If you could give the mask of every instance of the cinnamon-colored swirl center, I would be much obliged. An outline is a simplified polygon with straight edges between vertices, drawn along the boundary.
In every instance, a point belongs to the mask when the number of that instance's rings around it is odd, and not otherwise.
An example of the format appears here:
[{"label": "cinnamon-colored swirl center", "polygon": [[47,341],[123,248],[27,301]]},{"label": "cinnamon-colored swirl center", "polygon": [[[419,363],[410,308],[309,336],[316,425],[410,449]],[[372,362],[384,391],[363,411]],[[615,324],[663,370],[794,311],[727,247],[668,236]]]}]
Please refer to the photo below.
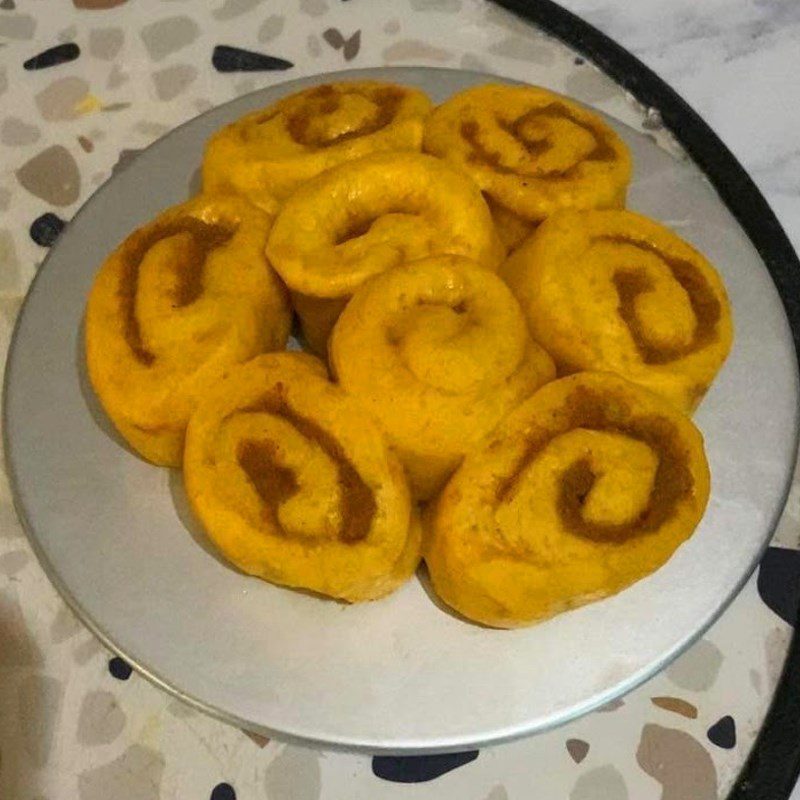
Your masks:
[{"label": "cinnamon-colored swirl center", "polygon": [[[264,413],[284,419],[306,439],[317,444],[335,465],[342,506],[338,539],[344,543],[355,543],[367,538],[378,508],[373,492],[361,477],[337,440],[314,421],[294,411],[279,391],[265,396],[251,406],[241,409],[239,413]],[[301,489],[296,474],[281,463],[278,447],[269,440],[248,439],[239,444],[237,455],[239,464],[264,504],[264,514],[271,527],[284,535],[288,535],[279,521],[278,508]]]},{"label": "cinnamon-colored swirl center", "polygon": [[624,399],[597,393],[585,387],[578,387],[570,396],[565,412],[565,418],[557,431],[537,431],[529,440],[523,453],[510,473],[497,482],[496,499],[498,504],[510,502],[524,476],[525,471],[532,465],[547,444],[564,432],[579,429],[616,433],[645,444],[659,459],[648,502],[635,519],[623,524],[603,524],[587,520],[583,512],[584,504],[599,476],[595,474],[589,454],[568,464],[561,475],[557,511],[565,530],[575,535],[594,541],[620,544],[630,539],[658,531],[676,511],[681,500],[691,494],[694,485],[686,453],[674,424],[665,418],[654,415],[635,416]]},{"label": "cinnamon-colored swirl center", "polygon": [[644,270],[617,270],[613,276],[613,282],[619,297],[619,313],[628,328],[639,353],[646,364],[665,364],[701,349],[714,341],[717,327],[721,317],[722,310],[720,302],[706,278],[691,262],[664,253],[652,244],[623,236],[602,236],[596,240],[600,241],[632,246],[644,252],[656,255],[669,269],[673,277],[686,292],[696,321],[696,326],[691,340],[684,344],[652,344],[636,312],[636,298],[653,289],[651,282]]},{"label": "cinnamon-colored swirl center", "polygon": [[[564,120],[576,126],[592,137],[595,143],[593,149],[581,158],[579,162],[567,168],[546,169],[539,164],[534,176],[555,179],[570,179],[583,161],[609,162],[616,158],[616,153],[604,132],[577,117],[572,110],[559,103],[551,103],[545,106],[532,109],[512,122],[496,117],[497,126],[518,141],[532,158],[540,157],[558,146],[557,139],[547,134],[546,120]],[[482,137],[479,123],[474,120],[467,120],[461,123],[460,131],[463,138],[470,144],[472,151],[468,157],[470,161],[487,164],[498,173],[509,174],[519,174],[519,169],[505,164],[502,153],[487,146]]]},{"label": "cinnamon-colored swirl center", "polygon": [[156,355],[145,346],[136,310],[136,299],[138,290],[140,267],[149,250],[159,242],[182,234],[187,237],[188,246],[172,264],[176,279],[173,298],[173,307],[180,308],[191,304],[199,298],[203,290],[203,276],[206,260],[209,254],[229,241],[236,231],[236,226],[223,223],[207,223],[193,217],[185,217],[144,230],[124,250],[118,294],[123,322],[123,335],[135,358],[145,366],[152,366]]},{"label": "cinnamon-colored swirl center", "polygon": [[[370,135],[386,127],[393,121],[404,98],[403,91],[393,87],[379,88],[370,92],[344,91],[329,85],[323,85],[307,93],[297,107],[287,113],[286,126],[288,133],[295,142],[311,148],[326,148],[356,138]],[[259,121],[264,122],[272,118],[273,114]]]}]

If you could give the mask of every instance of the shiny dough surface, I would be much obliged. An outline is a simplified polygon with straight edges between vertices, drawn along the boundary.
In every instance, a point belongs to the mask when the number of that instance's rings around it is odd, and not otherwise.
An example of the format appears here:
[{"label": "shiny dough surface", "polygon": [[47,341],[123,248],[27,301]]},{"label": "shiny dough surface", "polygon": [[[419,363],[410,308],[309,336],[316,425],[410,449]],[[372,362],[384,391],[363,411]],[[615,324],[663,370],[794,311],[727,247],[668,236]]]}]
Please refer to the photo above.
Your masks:
[{"label": "shiny dough surface", "polygon": [[328,380],[323,363],[304,353],[265,354],[230,370],[229,375],[212,386],[192,418],[187,431],[184,470],[185,484],[192,508],[221,552],[243,571],[281,585],[305,589],[347,601],[370,600],[387,594],[413,574],[419,560],[421,531],[412,506],[401,465],[390,450],[379,427],[365,414],[358,402]]},{"label": "shiny dough surface", "polygon": [[423,92],[414,88],[376,81],[360,81],[325,84],[293,94],[268,107],[251,113],[220,130],[208,141],[203,164],[203,183],[206,190],[231,189],[272,210],[278,201],[283,201],[303,182],[336,165],[375,152],[395,150],[421,150],[424,120],[432,108],[431,102]]},{"label": "shiny dough surface", "polygon": [[548,384],[510,415],[484,445],[467,456],[427,517],[425,556],[436,592],[447,603],[467,618],[496,627],[519,627],[618,592],[659,568],[692,533],[704,514],[709,494],[709,473],[701,435],[690,419],[659,397],[613,374],[584,372]]},{"label": "shiny dough surface", "polygon": [[204,195],[169,209],[133,233],[105,260],[96,277],[88,301],[85,322],[86,365],[95,392],[119,432],[140,455],[158,465],[180,466],[186,422],[200,399],[228,367],[262,352],[284,348],[289,334],[291,312],[285,290],[263,255],[272,219],[246,201],[232,196]]},{"label": "shiny dough surface", "polygon": [[499,222],[507,241],[519,243],[521,225],[539,222],[561,208],[623,207],[632,170],[630,154],[619,136],[597,114],[562,96],[539,87],[487,84],[462,91],[437,107],[426,123],[424,149],[466,171],[495,205]]},{"label": "shiny dough surface", "polygon": [[495,274],[459,256],[437,256],[402,265],[375,277],[358,290],[335,325],[329,348],[332,369],[344,389],[359,398],[383,426],[406,468],[414,496],[425,500],[437,493],[460,461],[505,415],[556,374],[551,358],[531,340],[522,314],[511,292]]},{"label": "shiny dough surface", "polygon": [[696,250],[663,225],[634,212],[609,210],[584,212],[565,211],[551,217],[505,262],[501,272],[520,302],[534,337],[554,357],[561,371],[602,370],[615,372],[660,394],[688,412],[701,400],[729,352],[733,334],[731,312],[724,285],[714,267]]}]

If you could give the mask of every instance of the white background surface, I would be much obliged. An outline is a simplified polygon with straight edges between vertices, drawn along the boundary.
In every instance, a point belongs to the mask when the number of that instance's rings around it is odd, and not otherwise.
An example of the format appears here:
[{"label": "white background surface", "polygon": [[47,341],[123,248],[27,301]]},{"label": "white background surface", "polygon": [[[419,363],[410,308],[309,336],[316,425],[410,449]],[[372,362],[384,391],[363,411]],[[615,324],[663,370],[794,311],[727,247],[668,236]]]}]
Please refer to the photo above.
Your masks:
[{"label": "white background surface", "polygon": [[610,35],[656,71],[699,112],[737,156],[765,194],[796,246],[800,246],[800,21],[799,0],[597,0],[560,0],[561,4]]}]

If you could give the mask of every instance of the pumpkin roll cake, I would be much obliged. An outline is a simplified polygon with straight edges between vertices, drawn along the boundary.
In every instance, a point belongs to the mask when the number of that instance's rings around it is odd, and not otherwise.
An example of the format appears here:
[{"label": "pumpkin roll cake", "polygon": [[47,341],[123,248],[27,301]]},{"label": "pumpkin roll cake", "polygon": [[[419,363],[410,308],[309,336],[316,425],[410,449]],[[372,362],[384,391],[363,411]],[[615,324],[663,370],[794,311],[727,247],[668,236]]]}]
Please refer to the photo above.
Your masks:
[{"label": "pumpkin roll cake", "polygon": [[522,305],[534,338],[552,355],[562,373],[584,370],[613,371],[666,397],[684,411],[691,412],[701,400],[730,351],[733,333],[730,307],[723,283],[713,266],[700,253],[666,227],[637,213],[621,210],[579,212],[563,211],[544,222],[533,236],[505,262],[501,273]]},{"label": "pumpkin roll cake", "polygon": [[243,362],[260,353],[285,347],[292,318],[286,291],[263,255],[272,219],[245,200],[232,196],[204,195],[169,209],[133,233],[103,262],[90,293],[85,320],[85,342],[88,373],[99,400],[119,432],[141,456],[159,465],[180,466],[185,432],[190,415],[207,390],[231,365]]},{"label": "pumpkin roll cake", "polygon": [[657,395],[610,373],[584,372],[549,383],[511,414],[481,447],[470,453],[443,491],[427,519],[425,557],[436,592],[447,604],[468,618],[495,627],[519,627],[618,592],[659,568],[690,535],[701,520],[709,497],[709,473],[701,434],[688,417]]},{"label": "pumpkin roll cake", "polygon": [[501,237],[508,248],[513,249],[544,219],[561,208],[623,207],[632,172],[632,163],[626,144],[600,116],[575,102],[540,87],[487,84],[460,92],[435,109],[426,124],[424,149],[456,165],[471,175],[489,200]]},{"label": "pumpkin roll cake", "polygon": [[418,89],[376,81],[362,81],[325,84],[293,94],[268,107],[251,113],[218,131],[207,143],[203,165],[203,183],[206,190],[231,190],[242,193],[271,210],[290,195],[301,183],[334,166],[374,152],[397,150],[420,151],[422,142],[424,121],[432,106],[426,95]]},{"label": "pumpkin roll cake", "polygon": [[192,508],[223,555],[241,570],[277,584],[307,590],[351,602],[378,598],[394,590],[414,572],[420,557],[421,533],[401,466],[380,429],[353,398],[328,380],[324,365],[310,355],[295,353],[266,354],[231,369],[225,378],[210,387],[188,425],[183,476]]},{"label": "pumpkin roll cake", "polygon": [[329,344],[331,368],[344,389],[358,397],[383,427],[405,466],[415,498],[425,500],[437,493],[464,456],[511,411],[539,387],[556,376],[551,358],[530,338],[524,318],[511,292],[495,274],[460,256],[439,256],[412,262],[380,274],[358,289],[336,324]]}]

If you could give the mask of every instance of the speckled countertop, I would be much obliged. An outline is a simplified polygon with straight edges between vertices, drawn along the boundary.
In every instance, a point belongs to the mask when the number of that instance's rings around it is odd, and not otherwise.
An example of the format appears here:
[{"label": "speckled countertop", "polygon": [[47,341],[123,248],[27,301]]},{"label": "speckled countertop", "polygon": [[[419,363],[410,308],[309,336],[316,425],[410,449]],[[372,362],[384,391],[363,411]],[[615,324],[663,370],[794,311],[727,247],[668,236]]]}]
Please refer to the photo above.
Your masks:
[{"label": "speckled countertop", "polygon": [[[159,691],[107,652],[62,604],[33,556],[11,509],[9,489],[0,481],[0,799],[5,800],[233,800],[324,800],[429,797],[464,800],[561,800],[716,800],[725,796],[753,744],[778,679],[792,630],[800,556],[797,551],[800,496],[796,485],[774,542],[755,575],[722,619],[676,663],[623,700],[548,734],[504,746],[449,756],[398,759],[327,753],[267,741],[208,718]],[[483,69],[567,92],[661,138],[651,119],[590,64],[505,12],[479,0],[30,0],[0,0],[0,351],[3,355],[27,283],[65,223],[99,184],[149,142],[201,111],[258,87],[306,74],[388,64],[419,64]],[[629,47],[677,87],[722,135],[763,188],[796,244],[800,243],[800,103],[789,103],[800,62],[800,6],[793,0],[571,0],[565,3]]]}]

